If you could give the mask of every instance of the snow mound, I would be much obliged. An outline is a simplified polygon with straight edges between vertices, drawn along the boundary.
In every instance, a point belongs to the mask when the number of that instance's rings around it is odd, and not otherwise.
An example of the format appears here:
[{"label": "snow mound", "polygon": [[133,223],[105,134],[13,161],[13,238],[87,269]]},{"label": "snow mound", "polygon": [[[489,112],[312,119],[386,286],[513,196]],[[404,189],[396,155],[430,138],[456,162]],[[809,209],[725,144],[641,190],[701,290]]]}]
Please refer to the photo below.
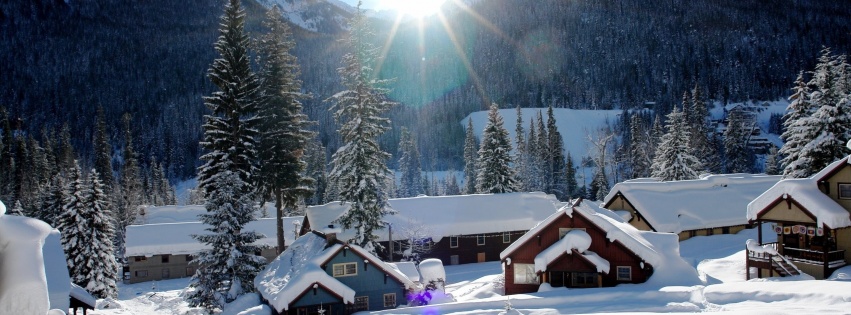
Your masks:
[{"label": "snow mound", "polygon": [[271,310],[267,305],[262,305],[260,297],[257,293],[250,293],[241,296],[232,302],[225,305],[223,310],[219,315],[268,315],[272,314]]},{"label": "snow mound", "polygon": [[88,305],[96,306],[98,300],[95,298],[84,289],[81,287],[71,282],[71,289],[69,295],[74,298]]},{"label": "snow mound", "polygon": [[[563,253],[570,254],[575,250],[579,253],[586,252],[590,247],[592,239],[587,232],[580,230],[571,230],[561,239],[546,249],[540,252],[534,259],[536,272],[542,272],[546,271],[548,265],[560,257]],[[604,270],[601,270],[602,265],[597,265],[598,271],[608,273],[609,269],[608,263],[606,260]]]},{"label": "snow mound", "polygon": [[851,281],[851,266],[846,266],[836,270],[827,280],[844,281]]},{"label": "snow mound", "polygon": [[0,248],[4,247],[2,256],[7,257],[0,268],[0,314],[47,314],[50,309],[50,303],[42,249],[46,237],[51,233],[52,229],[49,225],[39,220],[25,217],[6,215],[0,215]]},{"label": "snow mound", "polygon": [[70,304],[69,296],[71,289],[71,282],[64,250],[61,241],[61,234],[57,229],[53,229],[45,240],[42,250],[44,261],[45,272],[48,288],[51,308],[60,309],[70,309]]}]

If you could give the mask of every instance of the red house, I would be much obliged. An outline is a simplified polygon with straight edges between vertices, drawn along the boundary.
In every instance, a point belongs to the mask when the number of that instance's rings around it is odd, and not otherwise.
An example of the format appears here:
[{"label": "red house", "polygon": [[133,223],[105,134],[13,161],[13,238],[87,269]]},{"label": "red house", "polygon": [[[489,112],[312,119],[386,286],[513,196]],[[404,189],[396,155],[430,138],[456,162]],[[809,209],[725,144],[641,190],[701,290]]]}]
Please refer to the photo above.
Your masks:
[{"label": "red house", "polygon": [[[543,283],[553,287],[569,287],[573,288],[613,286],[622,283],[641,283],[647,281],[657,268],[666,264],[666,260],[681,260],[678,256],[678,242],[675,234],[639,231],[610,211],[581,200],[564,207],[540,223],[502,252],[500,256],[504,266],[505,278],[505,295],[536,292]],[[676,254],[675,258],[667,257]]]}]

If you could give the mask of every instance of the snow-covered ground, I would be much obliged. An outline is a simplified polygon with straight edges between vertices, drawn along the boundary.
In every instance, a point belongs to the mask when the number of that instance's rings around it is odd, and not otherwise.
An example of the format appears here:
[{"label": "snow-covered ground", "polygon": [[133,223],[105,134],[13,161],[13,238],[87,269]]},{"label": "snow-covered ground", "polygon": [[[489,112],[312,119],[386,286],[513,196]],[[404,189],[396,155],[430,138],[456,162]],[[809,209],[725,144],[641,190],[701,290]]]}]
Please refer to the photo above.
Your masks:
[{"label": "snow-covered ground", "polygon": [[[612,288],[580,289],[559,289],[531,294],[513,295],[509,299],[502,295],[502,274],[499,262],[492,262],[444,267],[447,278],[446,292],[453,296],[456,302],[378,312],[374,314],[500,314],[508,302],[523,314],[603,314],[610,313],[629,314],[719,312],[727,314],[851,314],[851,267],[838,270],[833,280],[809,280],[805,277],[745,280],[744,268],[745,242],[748,238],[757,239],[756,228],[733,235],[698,236],[681,243],[681,256],[696,267],[706,284],[687,287],[659,287],[646,284],[624,285]],[[112,309],[99,309],[90,314],[146,315],[151,314],[201,314],[200,310],[188,307],[181,297],[190,280],[186,278],[121,286],[117,300],[99,300],[99,308],[109,305]],[[765,229],[765,237],[775,237]]]}]

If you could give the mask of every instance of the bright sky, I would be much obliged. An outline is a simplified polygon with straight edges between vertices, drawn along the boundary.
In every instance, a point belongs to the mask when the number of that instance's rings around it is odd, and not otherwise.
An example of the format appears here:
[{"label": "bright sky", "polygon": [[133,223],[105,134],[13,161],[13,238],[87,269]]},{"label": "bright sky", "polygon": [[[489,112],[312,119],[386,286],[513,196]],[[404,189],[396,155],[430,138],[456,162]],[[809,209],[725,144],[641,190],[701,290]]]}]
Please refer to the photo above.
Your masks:
[{"label": "bright sky", "polygon": [[[362,7],[366,9],[379,10],[394,10],[413,16],[426,16],[437,12],[438,8],[447,0],[362,0]],[[358,0],[341,0],[353,6],[357,6]]]}]

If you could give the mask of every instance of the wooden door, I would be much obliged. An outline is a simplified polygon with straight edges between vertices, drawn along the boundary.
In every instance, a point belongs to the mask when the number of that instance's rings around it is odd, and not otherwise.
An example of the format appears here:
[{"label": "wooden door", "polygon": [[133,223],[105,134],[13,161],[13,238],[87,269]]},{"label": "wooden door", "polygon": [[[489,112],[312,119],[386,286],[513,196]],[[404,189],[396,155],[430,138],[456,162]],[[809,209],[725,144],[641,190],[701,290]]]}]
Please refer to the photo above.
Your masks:
[{"label": "wooden door", "polygon": [[486,262],[486,257],[484,252],[481,252],[477,254],[477,262],[482,263],[482,262]]}]

